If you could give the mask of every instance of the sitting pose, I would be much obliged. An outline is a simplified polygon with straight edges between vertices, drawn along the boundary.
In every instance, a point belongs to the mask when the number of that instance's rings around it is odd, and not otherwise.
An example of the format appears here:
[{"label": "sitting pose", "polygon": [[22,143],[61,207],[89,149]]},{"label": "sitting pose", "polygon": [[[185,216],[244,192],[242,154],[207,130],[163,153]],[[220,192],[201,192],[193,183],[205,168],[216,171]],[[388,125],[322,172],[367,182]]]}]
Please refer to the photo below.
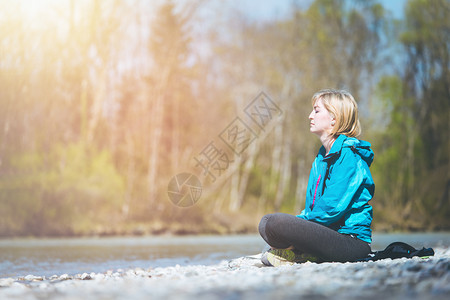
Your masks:
[{"label": "sitting pose", "polygon": [[374,156],[369,143],[355,138],[360,132],[360,127],[357,105],[352,95],[346,91],[332,90],[322,90],[314,95],[312,99],[313,110],[309,116],[310,122],[310,131],[318,136],[322,145],[312,165],[308,183],[305,205],[305,209],[297,216],[281,213],[268,214],[263,217],[259,225],[259,231],[262,237],[269,245],[271,249],[263,254],[262,262],[267,265],[277,266],[283,264],[292,264],[296,262],[312,261],[321,262],[348,262],[367,257],[370,252],[372,212],[372,208],[368,202],[372,199],[374,192],[374,183],[369,168]]}]

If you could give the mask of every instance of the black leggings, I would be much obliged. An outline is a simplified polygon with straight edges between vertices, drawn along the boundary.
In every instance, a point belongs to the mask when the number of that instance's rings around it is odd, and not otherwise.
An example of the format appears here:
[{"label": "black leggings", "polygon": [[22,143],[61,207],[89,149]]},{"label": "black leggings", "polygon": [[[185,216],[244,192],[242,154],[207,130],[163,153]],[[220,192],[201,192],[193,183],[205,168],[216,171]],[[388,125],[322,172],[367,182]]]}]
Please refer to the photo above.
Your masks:
[{"label": "black leggings", "polygon": [[350,235],[342,234],[327,227],[292,215],[281,213],[267,214],[263,217],[259,225],[259,231],[263,239],[273,248],[284,249],[288,248],[292,246],[298,251],[318,257],[322,262],[348,262],[367,257],[371,250],[370,244]]}]

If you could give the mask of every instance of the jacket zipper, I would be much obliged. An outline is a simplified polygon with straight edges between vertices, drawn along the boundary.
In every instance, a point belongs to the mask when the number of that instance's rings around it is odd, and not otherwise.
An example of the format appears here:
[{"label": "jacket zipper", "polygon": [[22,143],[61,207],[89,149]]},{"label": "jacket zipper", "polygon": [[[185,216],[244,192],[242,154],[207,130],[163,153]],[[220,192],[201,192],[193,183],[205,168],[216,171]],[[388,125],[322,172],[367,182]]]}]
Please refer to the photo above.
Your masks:
[{"label": "jacket zipper", "polygon": [[314,196],[312,204],[311,209],[312,210],[314,206],[316,196],[318,187],[320,182],[321,177],[320,173],[316,184]]},{"label": "jacket zipper", "polygon": [[[321,179],[321,175],[320,173],[318,179],[316,183],[315,191],[312,204],[311,207],[311,211],[314,207],[315,201],[317,194],[318,187]],[[324,180],[326,180],[328,176],[329,172],[329,165],[328,162],[325,171],[325,175]],[[324,193],[325,185],[325,181],[322,187],[322,194]],[[328,157],[327,155],[325,158]]]}]

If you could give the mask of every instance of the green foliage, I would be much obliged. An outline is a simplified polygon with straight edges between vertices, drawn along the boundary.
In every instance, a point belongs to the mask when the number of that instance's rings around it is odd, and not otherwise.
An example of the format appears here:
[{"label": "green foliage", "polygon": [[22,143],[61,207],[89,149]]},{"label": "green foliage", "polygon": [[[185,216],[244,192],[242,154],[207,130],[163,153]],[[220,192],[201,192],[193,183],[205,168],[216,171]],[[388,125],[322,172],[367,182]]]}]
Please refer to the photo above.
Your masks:
[{"label": "green foliage", "polygon": [[11,173],[6,180],[2,180],[0,199],[0,213],[3,225],[1,235],[29,234],[34,235],[56,235],[89,232],[89,226],[112,223],[119,216],[124,192],[124,184],[123,179],[117,171],[112,162],[110,154],[106,151],[97,151],[80,144],[64,146],[56,146],[48,153],[38,152],[20,153],[11,158]]}]

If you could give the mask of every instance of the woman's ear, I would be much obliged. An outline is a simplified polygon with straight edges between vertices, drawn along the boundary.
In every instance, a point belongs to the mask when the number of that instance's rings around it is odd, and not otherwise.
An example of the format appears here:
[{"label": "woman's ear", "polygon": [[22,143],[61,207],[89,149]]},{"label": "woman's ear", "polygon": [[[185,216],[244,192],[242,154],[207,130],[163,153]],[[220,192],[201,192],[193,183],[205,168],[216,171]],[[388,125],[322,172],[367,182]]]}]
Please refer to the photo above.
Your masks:
[{"label": "woman's ear", "polygon": [[331,123],[332,126],[336,125],[335,124],[335,120],[332,120]]}]

